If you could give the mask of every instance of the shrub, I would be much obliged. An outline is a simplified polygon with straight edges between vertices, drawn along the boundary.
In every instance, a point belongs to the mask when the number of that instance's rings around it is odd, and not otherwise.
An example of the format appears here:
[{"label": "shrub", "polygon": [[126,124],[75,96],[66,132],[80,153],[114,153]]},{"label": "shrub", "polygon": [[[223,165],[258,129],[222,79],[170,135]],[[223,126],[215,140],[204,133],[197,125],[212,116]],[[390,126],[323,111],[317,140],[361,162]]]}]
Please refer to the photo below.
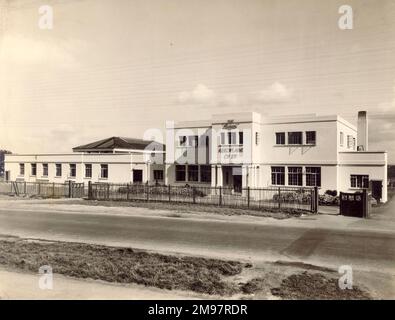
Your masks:
[{"label": "shrub", "polygon": [[330,195],[331,196],[336,197],[338,194],[337,190],[326,190],[325,193],[326,195]]}]

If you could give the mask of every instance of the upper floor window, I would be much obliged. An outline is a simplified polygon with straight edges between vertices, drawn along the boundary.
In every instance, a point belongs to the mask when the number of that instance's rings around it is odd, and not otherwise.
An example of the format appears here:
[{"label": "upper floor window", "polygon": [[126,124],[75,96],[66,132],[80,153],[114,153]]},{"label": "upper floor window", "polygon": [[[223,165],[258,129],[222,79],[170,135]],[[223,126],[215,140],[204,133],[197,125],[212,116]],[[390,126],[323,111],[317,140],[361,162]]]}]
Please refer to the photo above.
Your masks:
[{"label": "upper floor window", "polygon": [[20,175],[24,175],[25,173],[25,165],[24,163],[20,163],[19,166],[19,173]]},{"label": "upper floor window", "polygon": [[228,135],[228,143],[229,145],[236,144],[236,132],[228,132],[227,137]]},{"label": "upper floor window", "polygon": [[197,135],[195,136],[189,136],[188,139],[188,145],[191,147],[198,147],[198,137]]},{"label": "upper floor window", "polygon": [[285,145],[285,132],[277,132],[276,135],[276,144],[279,145]]},{"label": "upper floor window", "polygon": [[108,178],[108,164],[101,164],[101,178],[106,179]]},{"label": "upper floor window", "polygon": [[292,145],[296,145],[301,144],[303,143],[303,139],[302,132],[288,132],[288,144]]},{"label": "upper floor window", "polygon": [[184,146],[186,145],[187,137],[185,136],[180,136],[179,139],[179,144],[180,146]]},{"label": "upper floor window", "polygon": [[186,181],[186,166],[184,165],[176,165],[176,181],[180,182],[185,181]]},{"label": "upper floor window", "polygon": [[288,184],[292,186],[302,186],[303,184],[302,171],[302,167],[288,167]]},{"label": "upper floor window", "polygon": [[87,178],[91,178],[92,176],[92,164],[85,164],[85,177]]},{"label": "upper floor window", "polygon": [[272,185],[285,185],[285,167],[271,167],[271,172],[272,170],[271,177]]},{"label": "upper floor window", "polygon": [[69,177],[76,177],[76,164],[70,164],[69,167]]},{"label": "upper floor window", "polygon": [[56,177],[61,177],[62,175],[62,164],[58,164],[60,163],[56,164],[55,165],[55,169],[56,169],[55,171]]},{"label": "upper floor window", "polygon": [[344,146],[344,133],[342,132],[340,132],[340,146]]},{"label": "upper floor window", "polygon": [[43,163],[42,166],[43,172],[43,176],[48,176],[48,165],[47,163]]},{"label": "upper floor window", "polygon": [[311,186],[316,187],[314,186],[320,187],[321,185],[321,167],[306,167],[306,186]]},{"label": "upper floor window", "polygon": [[365,189],[369,188],[369,175],[351,175],[351,187],[354,188],[361,188]]},{"label": "upper floor window", "polygon": [[221,141],[221,145],[224,145],[225,143],[225,133],[223,132],[221,132],[221,136],[220,141]]},{"label": "upper floor window", "polygon": [[239,145],[243,145],[244,141],[243,143],[243,131],[240,131],[239,134]]},{"label": "upper floor window", "polygon": [[311,145],[315,145],[316,143],[316,131],[307,131],[306,134],[306,144]]},{"label": "upper floor window", "polygon": [[36,176],[37,172],[37,165],[34,163],[32,163],[31,166],[31,174],[32,176]]},{"label": "upper floor window", "polygon": [[255,135],[255,144],[258,145],[259,145],[259,141],[260,137],[259,136],[259,132],[256,132]]}]

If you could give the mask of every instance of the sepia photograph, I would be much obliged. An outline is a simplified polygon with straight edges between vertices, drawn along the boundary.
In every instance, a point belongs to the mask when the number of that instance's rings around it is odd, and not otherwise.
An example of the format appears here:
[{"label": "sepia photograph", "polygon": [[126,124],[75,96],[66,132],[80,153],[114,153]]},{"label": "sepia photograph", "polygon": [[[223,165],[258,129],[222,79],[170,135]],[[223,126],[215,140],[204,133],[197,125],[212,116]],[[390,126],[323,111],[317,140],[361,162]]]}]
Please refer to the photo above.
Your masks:
[{"label": "sepia photograph", "polygon": [[259,300],[395,300],[395,0],[0,0],[0,300],[121,300],[145,302],[139,306],[142,316],[179,318],[216,316],[248,318]]}]

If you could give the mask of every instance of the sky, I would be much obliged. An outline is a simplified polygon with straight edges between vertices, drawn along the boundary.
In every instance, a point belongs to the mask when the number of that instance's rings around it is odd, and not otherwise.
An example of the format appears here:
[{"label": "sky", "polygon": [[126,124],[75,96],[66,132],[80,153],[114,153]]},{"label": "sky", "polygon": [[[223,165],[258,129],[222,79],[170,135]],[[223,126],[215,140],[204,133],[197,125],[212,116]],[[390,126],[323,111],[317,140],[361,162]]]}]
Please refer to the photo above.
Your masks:
[{"label": "sky", "polygon": [[[369,149],[388,151],[389,163],[395,163],[395,1],[391,0],[324,0],[45,0],[0,0],[0,149],[7,149],[16,153],[35,152],[70,152],[72,147],[111,136],[142,137],[145,130],[151,128],[163,128],[166,120],[188,120],[207,119],[214,113],[254,111],[267,115],[315,113],[319,115],[338,114],[355,124],[358,110],[367,110],[369,117]],[[349,4],[353,10],[353,30],[341,30],[338,25],[340,5]],[[40,18],[39,7],[48,4],[53,8],[53,29],[40,29],[38,23]]]}]

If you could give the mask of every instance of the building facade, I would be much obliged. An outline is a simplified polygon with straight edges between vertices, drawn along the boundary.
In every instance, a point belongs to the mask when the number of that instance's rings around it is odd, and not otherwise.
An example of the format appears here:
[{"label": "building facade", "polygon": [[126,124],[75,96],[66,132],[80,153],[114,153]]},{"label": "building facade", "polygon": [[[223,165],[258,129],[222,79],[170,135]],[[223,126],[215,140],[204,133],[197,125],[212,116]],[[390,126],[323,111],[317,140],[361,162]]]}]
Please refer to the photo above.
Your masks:
[{"label": "building facade", "polygon": [[5,164],[8,179],[14,181],[31,181],[62,182],[66,181],[104,183],[151,183],[215,187],[225,187],[235,192],[241,192],[244,188],[279,187],[283,186],[296,187],[318,187],[321,193],[330,190],[352,192],[366,188],[371,188],[375,198],[383,202],[387,202],[387,153],[383,151],[371,151],[368,147],[368,121],[366,112],[358,113],[358,128],[338,116],[319,116],[313,115],[274,117],[266,117],[254,112],[213,115],[208,121],[166,122],[166,146],[152,141],[114,137],[74,148],[71,154],[56,154],[6,155]]}]

